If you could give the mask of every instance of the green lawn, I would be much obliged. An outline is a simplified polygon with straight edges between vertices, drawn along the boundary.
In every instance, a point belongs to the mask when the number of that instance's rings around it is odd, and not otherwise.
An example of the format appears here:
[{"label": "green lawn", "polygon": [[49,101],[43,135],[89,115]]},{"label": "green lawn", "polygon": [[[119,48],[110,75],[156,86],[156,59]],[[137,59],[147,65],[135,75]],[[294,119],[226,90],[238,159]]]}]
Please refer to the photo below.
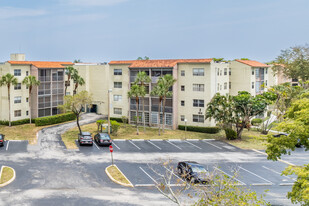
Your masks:
[{"label": "green lawn", "polygon": [[[132,125],[125,125],[121,124],[121,127],[118,132],[118,136],[112,136],[113,139],[215,139],[223,141],[241,148],[248,149],[264,149],[266,148],[265,144],[266,136],[260,134],[259,132],[251,130],[250,131],[244,130],[242,140],[238,140],[230,141],[225,139],[225,135],[223,131],[222,131],[217,134],[211,134],[185,131],[181,130],[165,130],[164,134],[158,135],[158,128],[152,128],[146,127],[146,132],[144,132],[143,127],[139,127],[139,135],[136,134],[136,127]],[[68,149],[77,149],[75,142],[78,132],[78,128],[76,127],[66,132],[62,135],[62,139]],[[97,131],[97,127],[96,123],[86,125],[82,126],[81,125],[82,131],[86,131],[90,132],[94,135]]]},{"label": "green lawn", "polygon": [[14,173],[12,169],[8,167],[4,167],[2,173],[0,180],[0,184],[2,184],[8,181],[12,178]]}]

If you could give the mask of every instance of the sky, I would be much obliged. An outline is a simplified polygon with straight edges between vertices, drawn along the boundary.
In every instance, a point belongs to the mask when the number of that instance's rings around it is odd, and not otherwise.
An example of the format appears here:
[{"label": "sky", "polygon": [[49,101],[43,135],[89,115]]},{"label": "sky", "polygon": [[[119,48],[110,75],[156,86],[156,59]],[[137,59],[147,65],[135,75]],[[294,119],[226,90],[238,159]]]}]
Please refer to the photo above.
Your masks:
[{"label": "sky", "polygon": [[309,0],[303,0],[0,0],[0,63],[9,60],[11,53],[26,53],[26,60],[49,61],[72,61],[79,58],[82,62],[108,62],[112,60],[133,60],[140,56],[147,56],[151,59],[201,58],[223,58],[230,60],[238,58],[247,58],[263,62],[267,62],[273,60],[279,55],[281,50],[294,46],[309,43]]}]

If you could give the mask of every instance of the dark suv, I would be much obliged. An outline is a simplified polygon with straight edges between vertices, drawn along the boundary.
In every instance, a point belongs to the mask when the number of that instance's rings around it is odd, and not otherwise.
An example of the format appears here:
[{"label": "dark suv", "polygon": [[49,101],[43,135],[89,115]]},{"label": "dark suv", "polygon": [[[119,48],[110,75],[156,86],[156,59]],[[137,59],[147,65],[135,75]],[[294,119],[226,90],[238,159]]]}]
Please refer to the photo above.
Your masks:
[{"label": "dark suv", "polygon": [[98,145],[103,146],[108,146],[112,144],[112,141],[110,137],[107,133],[97,133],[94,137],[94,139]]},{"label": "dark suv", "polygon": [[93,143],[93,139],[90,132],[83,132],[80,134],[78,134],[78,141],[80,145],[86,144],[89,145],[91,145],[92,147]]},{"label": "dark suv", "polygon": [[183,162],[179,162],[177,166],[177,169],[178,173],[181,177],[186,179],[192,183],[198,183],[205,184],[209,182],[210,180],[210,175],[208,171],[201,165],[196,162],[192,161],[185,161]]},{"label": "dark suv", "polygon": [[4,135],[2,134],[0,134],[0,146],[3,146],[4,144]]}]

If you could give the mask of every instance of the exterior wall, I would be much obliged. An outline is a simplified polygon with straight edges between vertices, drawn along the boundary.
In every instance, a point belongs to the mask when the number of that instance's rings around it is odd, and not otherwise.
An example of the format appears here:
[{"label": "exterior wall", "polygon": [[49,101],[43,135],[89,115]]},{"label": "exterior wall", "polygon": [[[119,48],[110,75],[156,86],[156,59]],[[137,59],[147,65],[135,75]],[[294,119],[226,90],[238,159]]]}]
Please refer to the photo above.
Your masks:
[{"label": "exterior wall", "polygon": [[[37,118],[38,116],[38,87],[36,86],[32,88],[31,101],[31,112],[32,118]],[[30,73],[30,75],[35,76],[37,79],[38,81],[38,68],[34,67],[36,66],[31,66]]]}]

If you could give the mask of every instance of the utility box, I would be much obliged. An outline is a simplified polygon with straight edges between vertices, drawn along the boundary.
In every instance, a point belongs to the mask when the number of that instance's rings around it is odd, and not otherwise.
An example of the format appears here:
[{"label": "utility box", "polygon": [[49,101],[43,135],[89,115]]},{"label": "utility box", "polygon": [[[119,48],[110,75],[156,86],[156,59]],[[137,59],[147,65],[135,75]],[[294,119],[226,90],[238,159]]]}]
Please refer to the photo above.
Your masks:
[{"label": "utility box", "polygon": [[[108,124],[102,124],[102,133],[108,133]],[[112,133],[112,128],[110,128],[110,133]]]}]

